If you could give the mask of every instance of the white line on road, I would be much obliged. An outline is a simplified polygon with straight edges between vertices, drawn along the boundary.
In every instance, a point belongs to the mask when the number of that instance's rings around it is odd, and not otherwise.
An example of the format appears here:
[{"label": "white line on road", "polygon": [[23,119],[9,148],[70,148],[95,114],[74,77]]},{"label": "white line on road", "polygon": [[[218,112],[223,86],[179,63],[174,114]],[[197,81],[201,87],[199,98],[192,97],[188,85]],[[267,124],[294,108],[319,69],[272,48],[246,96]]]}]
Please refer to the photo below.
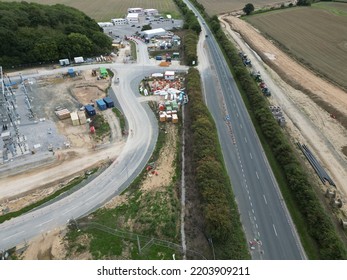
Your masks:
[{"label": "white line on road", "polygon": [[265,204],[267,204],[267,201],[265,195],[263,195],[263,199],[264,197]]},{"label": "white line on road", "polygon": [[78,207],[78,205],[74,207],[69,209],[66,211],[62,213],[64,215],[76,208]]},{"label": "white line on road", "polygon": [[275,225],[273,223],[273,228],[276,236],[278,236]]},{"label": "white line on road", "polygon": [[258,225],[256,223],[255,225],[258,230]]},{"label": "white line on road", "polygon": [[258,232],[258,236],[260,237],[260,232]]},{"label": "white line on road", "polygon": [[251,197],[249,195],[249,200],[251,200]]},{"label": "white line on road", "polygon": [[259,176],[256,170],[256,175],[259,181]]},{"label": "white line on road", "polygon": [[256,217],[254,215],[254,219],[256,222]]},{"label": "white line on road", "polygon": [[18,232],[12,235],[5,238],[3,238],[3,241],[11,238],[17,235],[24,233],[26,231],[20,231],[22,232]]},{"label": "white line on road", "polygon": [[251,201],[250,204],[252,208],[253,206],[253,205]]},{"label": "white line on road", "polygon": [[253,208],[252,207],[252,212],[254,215],[255,212]]},{"label": "white line on road", "polygon": [[239,114],[237,112],[236,114],[237,118],[239,118]]},{"label": "white line on road", "polygon": [[250,154],[250,158],[253,159],[251,152]]},{"label": "white line on road", "polygon": [[244,138],[246,143],[248,143],[247,140],[246,136],[245,138]]},{"label": "white line on road", "polygon": [[46,221],[35,226],[35,228],[40,227],[45,224],[50,222],[54,219],[49,219],[51,220]]},{"label": "white line on road", "polygon": [[243,128],[241,123],[240,126],[241,130]]}]

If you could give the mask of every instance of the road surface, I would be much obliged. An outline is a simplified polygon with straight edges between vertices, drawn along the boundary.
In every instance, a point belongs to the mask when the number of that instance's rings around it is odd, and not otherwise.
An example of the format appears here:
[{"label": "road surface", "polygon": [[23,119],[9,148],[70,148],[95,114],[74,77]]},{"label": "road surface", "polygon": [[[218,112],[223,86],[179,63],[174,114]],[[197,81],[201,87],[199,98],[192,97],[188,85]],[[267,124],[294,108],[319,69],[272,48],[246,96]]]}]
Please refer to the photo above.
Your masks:
[{"label": "road surface", "polygon": [[[138,84],[144,76],[149,75],[154,72],[163,71],[159,66],[117,64],[113,64],[97,65],[110,68],[116,72],[119,79],[119,84],[112,84],[112,88],[115,95],[127,120],[130,132],[123,150],[117,159],[99,176],[82,188],[68,196],[46,206],[0,224],[0,250],[6,250],[20,244],[28,241],[32,238],[38,235],[59,227],[65,226],[69,219],[75,219],[90,213],[98,208],[111,198],[118,194],[127,187],[142,170],[150,157],[155,146],[158,133],[157,121],[154,116],[148,105],[138,102]],[[67,71],[64,69],[54,69],[56,70],[43,71],[24,77],[26,78],[52,74]],[[83,70],[95,68],[95,65],[77,66],[76,70]],[[178,66],[169,70],[182,71],[186,71],[186,67]],[[141,58],[141,62],[146,62],[148,58],[148,53],[146,58]]]},{"label": "road surface", "polygon": [[[219,47],[207,26],[202,24],[203,29],[198,46],[199,66],[204,87],[205,101],[215,121],[227,170],[231,180],[247,240],[252,243],[250,246],[252,259],[305,259],[305,255],[290,216],[281,195],[276,181],[244,104],[237,86]],[[205,22],[196,9],[191,7],[201,22]]]}]

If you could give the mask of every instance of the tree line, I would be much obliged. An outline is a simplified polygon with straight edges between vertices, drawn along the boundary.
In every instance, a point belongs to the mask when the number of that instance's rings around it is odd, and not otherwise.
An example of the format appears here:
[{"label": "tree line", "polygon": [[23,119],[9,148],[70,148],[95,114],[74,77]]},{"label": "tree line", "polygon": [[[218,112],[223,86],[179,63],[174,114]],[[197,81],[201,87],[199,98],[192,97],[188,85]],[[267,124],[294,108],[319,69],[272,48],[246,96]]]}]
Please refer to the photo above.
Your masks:
[{"label": "tree line", "polygon": [[59,4],[51,6],[33,3],[29,3],[24,2],[0,2],[0,36],[1,40],[0,49],[0,65],[8,68],[14,66],[56,61],[62,58],[72,58],[76,56],[90,56],[104,54],[111,51],[112,44],[112,40],[102,32],[102,30],[94,20],[76,9],[63,5]]},{"label": "tree line", "polygon": [[185,61],[187,65],[191,66],[193,65],[197,65],[197,48],[198,36],[201,31],[201,27],[195,15],[187,6],[182,0],[174,0],[174,1],[182,13],[184,18],[184,22],[183,29],[188,30],[183,38],[184,52]]},{"label": "tree line", "polygon": [[247,245],[242,227],[236,202],[232,192],[230,180],[225,168],[222,154],[214,121],[205,104],[202,95],[200,76],[197,69],[190,68],[186,80],[186,86],[187,92],[190,98],[186,112],[191,120],[191,126],[189,129],[192,134],[192,140],[193,172],[194,180],[202,199],[201,204],[206,227],[204,231],[207,238],[211,238],[215,251],[217,259],[249,259]]}]

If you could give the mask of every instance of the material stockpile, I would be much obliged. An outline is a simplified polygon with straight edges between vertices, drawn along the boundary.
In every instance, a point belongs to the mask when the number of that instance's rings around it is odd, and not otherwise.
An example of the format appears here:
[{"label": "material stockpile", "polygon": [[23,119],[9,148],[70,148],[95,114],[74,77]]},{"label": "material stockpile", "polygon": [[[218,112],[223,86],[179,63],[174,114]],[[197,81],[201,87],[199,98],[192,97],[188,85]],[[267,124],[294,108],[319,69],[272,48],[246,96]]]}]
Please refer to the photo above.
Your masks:
[{"label": "material stockpile", "polygon": [[75,126],[79,125],[80,124],[79,119],[77,112],[73,112],[69,115],[71,116],[72,125]]},{"label": "material stockpile", "polygon": [[67,109],[63,109],[55,111],[55,113],[59,120],[61,120],[65,119],[70,118],[70,111]]}]

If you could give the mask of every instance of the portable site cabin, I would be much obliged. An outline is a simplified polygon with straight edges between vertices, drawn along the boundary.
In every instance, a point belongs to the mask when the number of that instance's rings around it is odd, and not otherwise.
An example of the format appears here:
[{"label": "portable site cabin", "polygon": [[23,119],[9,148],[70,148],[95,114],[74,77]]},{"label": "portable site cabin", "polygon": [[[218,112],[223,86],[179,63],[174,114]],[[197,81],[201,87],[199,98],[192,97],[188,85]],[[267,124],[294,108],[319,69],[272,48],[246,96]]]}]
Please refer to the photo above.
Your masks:
[{"label": "portable site cabin", "polygon": [[70,64],[70,63],[69,59],[60,59],[59,62],[61,66],[65,66]]},{"label": "portable site cabin", "polygon": [[74,61],[76,64],[79,63],[83,63],[84,61],[83,57],[74,57]]},{"label": "portable site cabin", "polygon": [[102,100],[104,99],[99,99],[97,100],[96,101],[97,105],[100,110],[106,110],[107,108],[106,103]]},{"label": "portable site cabin", "polygon": [[88,116],[92,116],[96,115],[96,112],[94,107],[90,105],[86,105],[85,107],[85,111],[86,111]]},{"label": "portable site cabin", "polygon": [[104,67],[100,67],[100,75],[105,78],[106,77],[108,77],[108,72],[106,68]]},{"label": "portable site cabin", "polygon": [[107,108],[110,108],[114,107],[114,101],[109,97],[105,97],[104,99],[103,97],[103,101],[105,102]]}]

